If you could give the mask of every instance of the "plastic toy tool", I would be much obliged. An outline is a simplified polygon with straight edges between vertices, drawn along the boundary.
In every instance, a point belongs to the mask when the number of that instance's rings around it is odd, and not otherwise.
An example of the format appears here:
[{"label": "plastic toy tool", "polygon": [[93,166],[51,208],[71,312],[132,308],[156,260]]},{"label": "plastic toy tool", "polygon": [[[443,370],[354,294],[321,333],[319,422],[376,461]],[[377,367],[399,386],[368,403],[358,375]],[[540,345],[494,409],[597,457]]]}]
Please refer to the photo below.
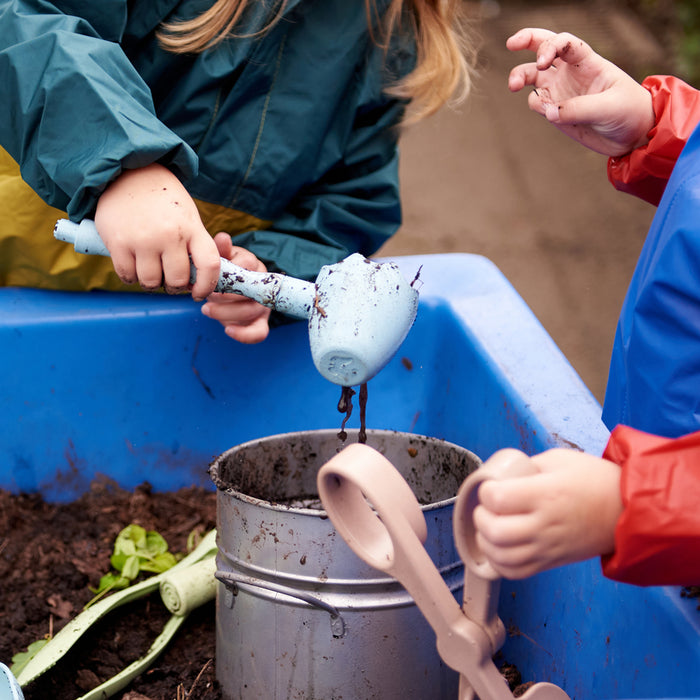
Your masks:
[{"label": "plastic toy tool", "polygon": [[[354,552],[368,564],[395,577],[409,592],[435,632],[438,651],[444,662],[460,674],[459,700],[508,700],[514,697],[492,659],[505,640],[505,630],[497,612],[500,578],[476,546],[472,517],[478,485],[486,479],[528,473],[532,468],[527,458],[516,450],[502,450],[497,465],[477,469],[462,484],[455,500],[453,526],[456,548],[465,565],[463,605],[459,605],[423,545],[427,536],[427,524],[419,504],[409,485],[394,466],[379,452],[365,444],[354,444],[347,447],[325,464],[319,471],[317,479],[318,491],[327,514],[340,534]],[[552,683],[538,682],[524,692],[521,700],[571,700],[565,691]]]},{"label": "plastic toy tool", "polygon": [[[352,386],[364,383],[376,375],[391,359],[407,335],[415,319],[418,305],[418,293],[407,281],[394,263],[370,261],[359,254],[353,254],[338,263],[322,267],[314,283],[275,273],[251,272],[222,258],[220,275],[216,291],[240,294],[291,317],[307,320],[312,358],[317,369],[324,378],[337,385]],[[79,225],[63,218],[57,222],[53,233],[56,238],[73,244],[76,252],[109,256],[109,252],[101,239],[93,221],[84,219]],[[192,282],[197,273],[192,265]]]},{"label": "plastic toy tool", "polygon": [[215,598],[217,585],[214,575],[216,570],[215,556],[218,550],[216,542],[216,530],[211,530],[202,539],[196,548],[167,571],[144,580],[98,601],[75,617],[38,651],[18,673],[16,681],[15,695],[3,695],[3,680],[0,672],[0,700],[22,700],[23,696],[19,687],[26,687],[40,676],[54,667],[86,632],[108,614],[134,601],[159,591],[161,600],[171,614],[163,629],[144,655],[128,665],[114,676],[81,696],[76,700],[103,700],[111,697],[124,688],[136,677],[148,669],[176,634],[191,611]]}]

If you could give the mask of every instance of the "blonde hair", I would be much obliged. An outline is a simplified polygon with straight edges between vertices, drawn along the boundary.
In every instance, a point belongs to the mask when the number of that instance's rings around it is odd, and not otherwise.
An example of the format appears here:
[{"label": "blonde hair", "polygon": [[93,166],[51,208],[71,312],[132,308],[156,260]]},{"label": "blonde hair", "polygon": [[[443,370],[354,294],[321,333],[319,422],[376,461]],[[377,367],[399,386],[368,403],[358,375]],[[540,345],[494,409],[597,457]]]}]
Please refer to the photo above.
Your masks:
[{"label": "blonde hair", "polygon": [[[411,112],[406,121],[413,122],[433,113],[450,100],[457,102],[462,101],[469,92],[474,53],[468,39],[463,8],[465,0],[392,0],[381,22],[375,0],[365,0],[369,31],[376,44],[388,51],[391,40],[404,24],[406,10],[416,39],[417,51],[416,64],[411,73],[389,86],[386,91],[390,95],[411,101]],[[232,34],[249,4],[256,0],[216,0],[210,8],[195,18],[164,24],[158,34],[161,43],[165,49],[174,53],[198,53],[216,45]],[[267,25],[251,36],[261,35],[273,26],[283,15],[288,0],[276,0],[276,10]],[[381,34],[379,38],[374,29],[375,22]]]}]

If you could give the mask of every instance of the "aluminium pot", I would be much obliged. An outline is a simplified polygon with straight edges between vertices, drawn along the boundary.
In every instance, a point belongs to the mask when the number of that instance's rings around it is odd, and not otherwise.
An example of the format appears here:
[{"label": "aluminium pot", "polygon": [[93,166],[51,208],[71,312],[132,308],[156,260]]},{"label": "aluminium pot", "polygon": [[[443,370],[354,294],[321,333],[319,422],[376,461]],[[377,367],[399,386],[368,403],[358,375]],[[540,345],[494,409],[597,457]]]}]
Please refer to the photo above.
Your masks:
[{"label": "aluminium pot", "polygon": [[[458,674],[444,664],[437,652],[435,634],[409,595],[397,581],[378,572],[355,555],[334,528],[317,497],[316,480],[318,469],[344,446],[336,430],[316,430],[272,436],[238,445],[219,456],[209,469],[217,490],[217,563],[216,658],[217,676],[226,700],[253,699],[279,700],[390,699],[457,697]],[[466,477],[481,463],[478,457],[465,448],[438,439],[391,431],[369,430],[366,441],[392,462],[413,489],[427,522],[426,548],[454,595],[461,601],[464,568],[453,543],[452,510],[457,490]],[[348,442],[357,441],[357,432],[348,431]]]}]

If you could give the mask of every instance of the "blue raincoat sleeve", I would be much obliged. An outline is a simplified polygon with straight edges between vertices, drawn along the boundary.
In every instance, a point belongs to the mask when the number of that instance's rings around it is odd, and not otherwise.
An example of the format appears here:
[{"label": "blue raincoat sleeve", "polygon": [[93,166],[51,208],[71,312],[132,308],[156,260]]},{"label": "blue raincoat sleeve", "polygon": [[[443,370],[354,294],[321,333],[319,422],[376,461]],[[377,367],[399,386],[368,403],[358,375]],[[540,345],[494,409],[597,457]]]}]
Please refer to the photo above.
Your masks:
[{"label": "blue raincoat sleeve", "polygon": [[616,424],[624,424],[643,431],[666,437],[677,437],[700,429],[700,127],[696,127],[679,157],[658,208],[640,256],[624,302],[616,333],[602,419],[611,430]]},{"label": "blue raincoat sleeve", "polygon": [[[128,2],[124,0],[102,0],[92,3],[55,0],[15,0],[0,3],[0,142],[20,166],[23,178],[48,203],[67,212],[75,220],[91,215],[101,192],[124,168],[135,168],[159,161],[183,179],[194,176],[198,160],[189,147],[156,117],[149,89],[128,60],[118,43],[126,25]],[[70,15],[74,6],[80,6],[80,17]],[[70,157],[61,145],[70,143]]]}]

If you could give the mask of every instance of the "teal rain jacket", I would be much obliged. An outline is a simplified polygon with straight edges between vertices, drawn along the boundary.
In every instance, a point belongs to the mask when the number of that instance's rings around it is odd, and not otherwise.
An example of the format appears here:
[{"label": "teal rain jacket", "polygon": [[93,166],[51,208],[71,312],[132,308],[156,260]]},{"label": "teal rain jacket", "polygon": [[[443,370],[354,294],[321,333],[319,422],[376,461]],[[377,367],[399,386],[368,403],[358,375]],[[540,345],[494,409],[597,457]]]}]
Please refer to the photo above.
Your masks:
[{"label": "teal rain jacket", "polygon": [[[243,212],[261,223],[236,237],[233,243],[249,248],[272,269],[313,280],[321,265],[335,262],[358,250],[368,257],[400,226],[397,154],[398,126],[406,104],[385,94],[387,83],[408,73],[414,65],[414,42],[404,37],[388,54],[371,40],[364,3],[360,0],[290,0],[283,18],[261,37],[236,36],[199,55],[175,55],[160,48],[154,34],[162,21],[195,16],[211,5],[212,0],[14,0],[0,3],[0,143],[21,168],[22,177],[45,202],[77,220],[92,216],[101,191],[123,170],[160,162],[179,175],[196,201],[215,210],[218,225],[222,211]],[[270,4],[254,0],[237,34],[248,34],[267,24]],[[48,229],[22,234],[36,239],[53,235]]]}]

